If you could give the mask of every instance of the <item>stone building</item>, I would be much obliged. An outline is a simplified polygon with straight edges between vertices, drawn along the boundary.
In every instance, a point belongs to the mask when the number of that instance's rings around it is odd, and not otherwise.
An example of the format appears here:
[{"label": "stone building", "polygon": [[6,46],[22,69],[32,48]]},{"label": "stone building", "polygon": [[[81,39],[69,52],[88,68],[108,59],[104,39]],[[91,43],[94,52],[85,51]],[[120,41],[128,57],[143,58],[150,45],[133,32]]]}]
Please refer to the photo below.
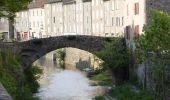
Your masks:
[{"label": "stone building", "polygon": [[44,7],[43,9],[44,4],[44,0],[32,0],[34,1],[30,3],[28,7],[30,9],[22,11],[21,11],[17,13],[16,12],[16,17],[14,25],[15,26],[14,31],[15,29],[15,34],[14,36],[17,40],[22,41],[24,41],[35,38],[41,38],[46,37],[45,30],[44,32],[45,27],[44,18]]},{"label": "stone building", "polygon": [[44,6],[45,14],[45,21],[44,19],[45,23],[45,31],[48,37],[49,36],[56,36],[56,35],[58,36],[63,34],[63,18],[64,20],[63,15],[63,9],[62,0],[50,0],[46,1],[46,2]]},{"label": "stone building", "polygon": [[[142,31],[143,24],[145,23],[145,0],[48,0],[45,5],[44,7],[45,11],[45,29],[46,33],[50,36],[67,35],[85,35],[106,36],[125,36],[129,45],[129,47],[133,48],[134,44],[133,43],[133,37],[139,35]],[[67,54],[70,55],[80,55],[74,59],[77,61],[81,58],[85,60],[84,58],[89,59],[89,56],[82,56],[82,54],[78,50],[72,48],[66,49]],[[67,61],[74,61],[72,62],[74,65],[75,61],[68,57],[66,57]],[[58,10],[56,9],[60,9],[60,11]],[[133,34],[136,33],[136,35]],[[64,30],[59,30],[62,29]]]},{"label": "stone building", "polygon": [[27,11],[22,11],[17,13],[16,12],[15,25],[15,29],[16,35],[15,33],[15,38],[20,41],[24,40],[28,40],[29,38],[29,12]]},{"label": "stone building", "polygon": [[92,5],[91,0],[83,0],[83,33],[87,35],[93,35],[92,32]]},{"label": "stone building", "polygon": [[38,0],[34,2],[29,5],[29,11],[28,9],[29,13],[29,37],[30,39],[35,38],[41,38],[46,37],[45,31],[44,30],[45,26],[44,19],[45,18],[44,15],[44,1],[42,0]]},{"label": "stone building", "polygon": [[63,23],[64,27],[63,35],[76,35],[77,34],[76,31],[76,1],[74,0],[63,0],[63,11],[64,25]]}]

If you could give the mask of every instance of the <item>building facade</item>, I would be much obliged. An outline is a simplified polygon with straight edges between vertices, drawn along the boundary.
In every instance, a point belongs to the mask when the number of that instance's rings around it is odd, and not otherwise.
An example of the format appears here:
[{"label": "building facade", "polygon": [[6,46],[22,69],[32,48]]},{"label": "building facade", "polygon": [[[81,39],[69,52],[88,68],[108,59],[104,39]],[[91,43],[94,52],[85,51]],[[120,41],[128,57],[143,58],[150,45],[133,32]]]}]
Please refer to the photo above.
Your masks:
[{"label": "building facade", "polygon": [[57,36],[55,35],[59,36],[63,34],[63,14],[62,1],[60,0],[49,0],[44,4],[45,16],[45,31],[48,37],[51,36]]},{"label": "building facade", "polygon": [[23,40],[28,40],[29,38],[29,12],[27,11],[20,11],[22,12],[18,12],[16,15],[15,24],[15,29],[14,29],[16,33],[14,37],[18,40],[20,41]]},{"label": "building facade", "polygon": [[53,36],[64,35],[85,35],[108,36],[117,36],[122,35],[126,37],[128,42],[131,42],[135,36],[138,37],[142,32],[143,25],[147,23],[148,16],[147,11],[148,9],[153,8],[163,9],[165,11],[169,12],[170,10],[165,6],[160,5],[166,5],[169,3],[164,1],[158,0],[155,3],[154,0],[33,0],[29,7],[29,10],[25,11],[18,12],[15,25],[16,32],[15,37],[19,37],[22,39],[30,39],[35,37],[37,38]]},{"label": "building facade", "polygon": [[44,14],[44,10],[43,5],[44,7],[44,1],[42,0],[32,0],[34,1],[30,3],[28,7],[30,9],[23,11],[19,11],[21,12],[16,13],[16,17],[14,25],[15,26],[14,28],[15,32],[14,37],[15,38],[19,41],[25,41],[31,39],[38,38],[42,38],[46,37],[46,34],[44,28],[45,30]]},{"label": "building facade", "polygon": [[9,22],[7,18],[1,17],[0,20],[0,41],[8,41],[10,37],[9,36]]}]

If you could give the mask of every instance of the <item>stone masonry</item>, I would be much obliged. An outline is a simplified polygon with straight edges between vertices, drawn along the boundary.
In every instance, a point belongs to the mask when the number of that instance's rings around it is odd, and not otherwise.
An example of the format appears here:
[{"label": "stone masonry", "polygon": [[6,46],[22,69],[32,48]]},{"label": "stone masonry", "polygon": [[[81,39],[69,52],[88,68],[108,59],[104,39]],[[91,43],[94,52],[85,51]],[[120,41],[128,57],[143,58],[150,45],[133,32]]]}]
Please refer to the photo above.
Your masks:
[{"label": "stone masonry", "polygon": [[12,100],[11,96],[8,94],[6,90],[0,82],[0,100]]},{"label": "stone masonry", "polygon": [[33,63],[35,61],[49,52],[53,51],[57,49],[68,47],[71,47],[87,51],[91,53],[93,53],[100,50],[104,49],[104,44],[106,41],[110,42],[112,38],[105,37],[91,36],[79,35],[81,36],[74,36],[68,35],[70,36],[61,36],[46,38],[40,39],[36,39],[28,41],[16,43],[6,44],[0,44],[0,47],[2,50],[7,49],[12,49],[13,52],[21,58],[23,67],[27,67]]}]

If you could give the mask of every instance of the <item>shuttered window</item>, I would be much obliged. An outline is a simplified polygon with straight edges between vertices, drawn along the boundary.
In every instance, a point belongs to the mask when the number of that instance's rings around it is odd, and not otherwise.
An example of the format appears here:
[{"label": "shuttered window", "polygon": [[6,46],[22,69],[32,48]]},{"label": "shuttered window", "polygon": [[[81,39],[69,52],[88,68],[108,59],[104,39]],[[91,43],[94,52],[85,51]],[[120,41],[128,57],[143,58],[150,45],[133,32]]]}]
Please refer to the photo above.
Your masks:
[{"label": "shuttered window", "polygon": [[135,14],[136,15],[140,14],[139,13],[139,3],[135,3],[134,7],[135,6],[134,8]]},{"label": "shuttered window", "polygon": [[139,25],[136,25],[135,28],[135,35],[137,38],[141,35],[139,33],[140,29],[139,31]]},{"label": "shuttered window", "polygon": [[126,26],[125,32],[126,38],[126,39],[130,40],[130,26]]}]

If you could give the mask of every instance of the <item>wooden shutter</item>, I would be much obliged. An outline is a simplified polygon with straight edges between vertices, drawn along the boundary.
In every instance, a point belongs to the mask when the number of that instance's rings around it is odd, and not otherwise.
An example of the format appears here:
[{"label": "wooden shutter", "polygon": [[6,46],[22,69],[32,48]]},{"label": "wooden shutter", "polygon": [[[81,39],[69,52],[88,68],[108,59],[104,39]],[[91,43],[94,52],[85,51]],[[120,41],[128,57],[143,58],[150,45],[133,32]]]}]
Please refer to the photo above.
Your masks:
[{"label": "wooden shutter", "polygon": [[138,38],[140,34],[139,35],[140,31],[139,33],[140,29],[139,31],[139,25],[136,25],[135,28],[135,36]]},{"label": "wooden shutter", "polygon": [[139,3],[135,3],[135,10],[134,8],[135,15],[139,14]]}]

